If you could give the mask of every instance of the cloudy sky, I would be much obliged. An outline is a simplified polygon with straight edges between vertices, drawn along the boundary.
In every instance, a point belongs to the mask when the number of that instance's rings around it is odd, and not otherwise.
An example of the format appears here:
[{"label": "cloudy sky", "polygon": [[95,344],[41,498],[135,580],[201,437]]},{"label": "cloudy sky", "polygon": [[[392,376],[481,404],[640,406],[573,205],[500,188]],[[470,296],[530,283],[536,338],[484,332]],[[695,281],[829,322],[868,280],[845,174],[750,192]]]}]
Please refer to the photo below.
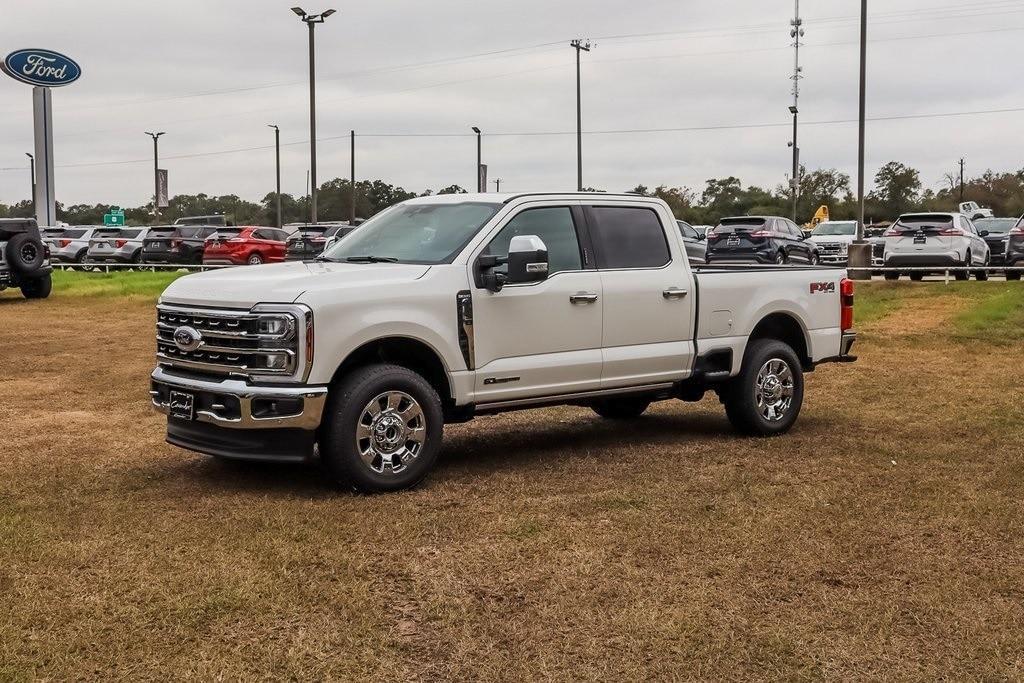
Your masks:
[{"label": "cloudy sky", "polygon": [[[504,0],[331,0],[338,12],[317,28],[319,179],[348,176],[350,128],[357,131],[357,172],[361,178],[382,178],[411,190],[475,184],[473,124],[484,130],[484,159],[505,190],[575,189],[575,56],[567,41],[578,36],[597,43],[583,58],[584,183],[610,191],[662,184],[702,188],[707,178],[735,175],[747,183],[775,186],[788,170],[792,0]],[[53,92],[57,196],[65,204],[102,201],[134,207],[152,196],[151,143],[144,130],[162,130],[161,166],[169,169],[171,193],[237,194],[255,201],[273,189],[273,122],[282,128],[283,191],[304,194],[308,164],[307,35],[288,2],[272,0],[46,0],[1,0],[0,53],[36,46],[64,52],[83,65],[81,81]],[[970,171],[1021,169],[1024,105],[1020,74],[1024,13],[1023,0],[872,0],[869,36],[869,122],[867,158],[869,173],[892,158],[920,168],[924,185],[937,188],[963,155]],[[804,165],[855,171],[857,102],[858,4],[855,0],[804,0],[801,10],[805,24],[800,143]],[[10,203],[28,196],[27,152],[32,150],[31,88],[0,74],[0,202]],[[932,114],[1019,110],[936,117]]]}]

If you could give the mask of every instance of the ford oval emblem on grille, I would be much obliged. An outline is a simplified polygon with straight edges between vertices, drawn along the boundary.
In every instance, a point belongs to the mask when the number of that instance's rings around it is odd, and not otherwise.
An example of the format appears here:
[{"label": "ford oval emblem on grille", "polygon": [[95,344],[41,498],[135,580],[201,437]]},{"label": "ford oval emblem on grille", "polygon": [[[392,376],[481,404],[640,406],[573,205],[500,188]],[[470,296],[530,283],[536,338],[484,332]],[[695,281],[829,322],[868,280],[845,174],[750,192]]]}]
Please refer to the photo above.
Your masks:
[{"label": "ford oval emblem on grille", "polygon": [[188,352],[194,351],[198,349],[202,343],[203,339],[201,333],[193,327],[185,326],[180,326],[174,330],[173,337],[174,343],[181,351]]}]

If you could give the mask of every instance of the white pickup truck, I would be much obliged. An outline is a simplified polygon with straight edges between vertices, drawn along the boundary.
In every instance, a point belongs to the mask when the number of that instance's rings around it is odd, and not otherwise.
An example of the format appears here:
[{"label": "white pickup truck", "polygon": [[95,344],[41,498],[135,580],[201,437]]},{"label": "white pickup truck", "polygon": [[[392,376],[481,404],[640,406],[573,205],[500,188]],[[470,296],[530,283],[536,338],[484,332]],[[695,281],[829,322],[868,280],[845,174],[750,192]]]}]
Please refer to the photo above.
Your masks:
[{"label": "white pickup truck", "polygon": [[824,362],[851,361],[853,287],[843,269],[785,266],[691,267],[673,215],[663,201],[629,194],[453,194],[414,199],[384,210],[315,260],[221,270],[182,277],[165,289],[157,309],[157,367],[151,375],[153,407],[168,415],[167,442],[223,458],[287,461],[319,459],[334,480],[364,491],[393,491],[416,484],[429,472],[441,447],[443,425],[490,413],[555,404],[585,405],[606,419],[638,418],[653,400],[697,401],[710,389],[717,393],[732,424],[745,435],[778,435],[792,427],[804,399],[804,373]]}]

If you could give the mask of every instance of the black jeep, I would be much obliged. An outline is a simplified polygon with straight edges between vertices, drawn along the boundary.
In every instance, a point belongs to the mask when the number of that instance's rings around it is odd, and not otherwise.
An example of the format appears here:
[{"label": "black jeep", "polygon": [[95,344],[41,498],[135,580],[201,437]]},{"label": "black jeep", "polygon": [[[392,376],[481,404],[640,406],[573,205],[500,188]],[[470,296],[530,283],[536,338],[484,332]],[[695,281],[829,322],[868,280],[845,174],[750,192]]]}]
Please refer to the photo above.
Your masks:
[{"label": "black jeep", "polygon": [[19,287],[26,298],[47,298],[51,290],[51,268],[49,264],[49,250],[42,241],[35,219],[29,218],[0,219],[0,291],[9,287]]}]

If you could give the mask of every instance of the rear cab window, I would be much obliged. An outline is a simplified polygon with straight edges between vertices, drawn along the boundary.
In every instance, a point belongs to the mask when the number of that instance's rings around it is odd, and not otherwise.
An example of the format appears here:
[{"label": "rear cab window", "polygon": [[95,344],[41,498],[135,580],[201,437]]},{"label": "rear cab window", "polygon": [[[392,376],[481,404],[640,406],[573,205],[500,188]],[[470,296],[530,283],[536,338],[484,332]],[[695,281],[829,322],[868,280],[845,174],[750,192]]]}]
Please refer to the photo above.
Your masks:
[{"label": "rear cab window", "polygon": [[590,233],[596,254],[598,269],[660,268],[671,261],[670,250],[660,218],[654,209],[643,207],[592,206],[586,209]]},{"label": "rear cab window", "polygon": [[771,226],[766,218],[746,217],[739,217],[737,218],[727,218],[722,220],[712,231],[715,235],[732,234],[738,232],[752,232],[764,229],[771,229]]}]

